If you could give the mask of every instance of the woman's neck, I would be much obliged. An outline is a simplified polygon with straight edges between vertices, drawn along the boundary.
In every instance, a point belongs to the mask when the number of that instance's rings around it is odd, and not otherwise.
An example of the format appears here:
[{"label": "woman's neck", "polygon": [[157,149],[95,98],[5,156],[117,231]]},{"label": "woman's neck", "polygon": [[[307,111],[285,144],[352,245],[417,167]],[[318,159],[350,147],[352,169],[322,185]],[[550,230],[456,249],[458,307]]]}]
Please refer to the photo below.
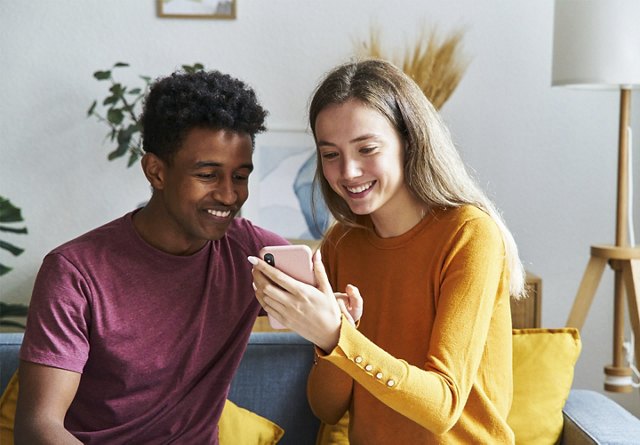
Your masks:
[{"label": "woman's neck", "polygon": [[400,206],[394,206],[395,208],[380,209],[370,215],[376,234],[382,238],[389,238],[399,236],[407,232],[417,225],[425,216],[428,212],[428,205],[414,198]]}]

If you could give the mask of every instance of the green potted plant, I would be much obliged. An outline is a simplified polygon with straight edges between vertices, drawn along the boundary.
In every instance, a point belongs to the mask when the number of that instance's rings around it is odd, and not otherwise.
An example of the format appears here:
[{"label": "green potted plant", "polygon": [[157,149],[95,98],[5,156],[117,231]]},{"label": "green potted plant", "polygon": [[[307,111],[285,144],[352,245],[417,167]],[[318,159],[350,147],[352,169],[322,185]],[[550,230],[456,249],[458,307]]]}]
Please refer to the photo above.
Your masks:
[{"label": "green potted plant", "polygon": [[[129,67],[129,63],[117,62],[110,69],[93,72],[93,77],[99,81],[108,82],[108,95],[102,100],[94,100],[87,112],[88,117],[94,117],[109,128],[106,137],[110,142],[115,144],[115,149],[108,154],[109,161],[128,155],[127,168],[132,165],[143,155],[141,133],[142,129],[139,120],[142,105],[142,101],[146,94],[151,81],[150,76],[142,75],[138,76],[144,83],[140,86],[128,86],[117,80],[114,76],[114,72],[119,69]],[[183,71],[191,73],[205,69],[199,62],[192,65],[182,65]]]},{"label": "green potted plant", "polygon": [[[21,209],[12,204],[8,198],[0,196],[0,232],[19,234],[28,234],[27,227],[15,227],[14,224],[23,222],[24,220],[21,213]],[[25,328],[24,324],[6,317],[24,317],[27,313],[28,306],[21,304],[9,304],[4,302],[0,302],[0,327],[10,327]],[[0,249],[7,251],[14,256],[20,256],[24,251],[24,249],[16,246],[10,242],[0,239]],[[12,268],[4,264],[0,263],[0,277],[10,272]]]}]

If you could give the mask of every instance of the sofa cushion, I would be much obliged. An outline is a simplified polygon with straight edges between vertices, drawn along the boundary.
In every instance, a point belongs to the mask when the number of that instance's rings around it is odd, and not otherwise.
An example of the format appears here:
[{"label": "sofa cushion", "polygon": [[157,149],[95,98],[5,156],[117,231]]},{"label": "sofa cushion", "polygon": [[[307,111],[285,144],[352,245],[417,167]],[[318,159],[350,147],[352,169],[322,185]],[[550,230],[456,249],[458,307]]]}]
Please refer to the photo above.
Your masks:
[{"label": "sofa cushion", "polygon": [[274,423],[265,418],[238,406],[228,399],[225,404],[219,424],[219,440],[221,445],[272,445],[277,443],[281,439],[284,434],[284,430]]},{"label": "sofa cushion", "polygon": [[15,372],[6,387],[0,399],[0,444],[5,445],[13,445],[13,434],[15,413],[18,391],[18,373]]},{"label": "sofa cushion", "polygon": [[553,444],[557,442],[562,432],[563,424],[562,410],[569,394],[573,379],[574,367],[581,350],[581,343],[578,330],[574,328],[542,329],[513,329],[513,369],[514,391],[512,407],[507,420],[514,432],[517,444]]},{"label": "sofa cushion", "polygon": [[[284,434],[284,430],[274,423],[246,409],[239,407],[227,399],[219,423],[219,437],[220,445],[270,445],[277,444]],[[0,399],[0,445],[14,445],[13,435],[15,414],[19,386],[18,379],[18,372],[15,372]]]}]

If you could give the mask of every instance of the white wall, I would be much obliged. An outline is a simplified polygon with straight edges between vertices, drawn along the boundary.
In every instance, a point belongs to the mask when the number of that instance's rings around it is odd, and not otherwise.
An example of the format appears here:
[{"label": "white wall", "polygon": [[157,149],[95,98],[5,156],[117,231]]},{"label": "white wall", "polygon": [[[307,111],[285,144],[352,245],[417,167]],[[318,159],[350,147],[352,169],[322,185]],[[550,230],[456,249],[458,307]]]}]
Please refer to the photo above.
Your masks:
[{"label": "white wall", "polygon": [[[123,159],[107,162],[108,145],[103,144],[105,128],[85,116],[92,99],[105,97],[104,84],[94,81],[92,73],[122,60],[132,64],[132,73],[166,75],[183,63],[202,62],[208,67],[232,73],[253,85],[270,113],[268,125],[304,129],[306,105],[311,91],[321,74],[350,55],[354,39],[367,37],[370,22],[381,24],[390,49],[399,48],[416,36],[420,23],[437,25],[444,31],[466,25],[465,48],[473,60],[458,89],[442,110],[465,159],[497,202],[518,241],[527,268],[543,278],[543,326],[556,328],[564,324],[593,244],[614,242],[618,94],[550,88],[553,0],[531,1],[522,0],[396,1],[326,0],[322,2],[294,0],[238,0],[236,21],[157,18],[154,0],[0,1],[0,193],[22,208],[30,232],[27,237],[1,236],[27,249],[17,258],[2,256],[0,261],[16,268],[0,283],[2,301],[27,303],[36,271],[44,254],[55,246],[129,210],[148,197],[148,189],[137,166],[127,169]],[[611,362],[612,273],[606,272],[583,331],[584,348],[577,367],[574,386],[602,390],[602,366]],[[614,398],[640,416],[638,392]],[[640,93],[633,93],[633,127],[640,140]],[[640,178],[640,152],[633,162]],[[639,179],[635,179],[636,196],[640,196]]]}]

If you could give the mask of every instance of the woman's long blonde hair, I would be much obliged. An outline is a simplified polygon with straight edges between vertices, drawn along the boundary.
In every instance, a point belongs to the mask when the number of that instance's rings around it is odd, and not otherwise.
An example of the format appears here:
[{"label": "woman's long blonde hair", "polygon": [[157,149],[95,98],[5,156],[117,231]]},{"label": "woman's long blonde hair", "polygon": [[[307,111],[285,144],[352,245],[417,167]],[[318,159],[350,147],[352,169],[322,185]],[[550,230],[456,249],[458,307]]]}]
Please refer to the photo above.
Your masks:
[{"label": "woman's long blonde hair", "polygon": [[[311,100],[309,114],[310,126],[315,137],[315,125],[317,116],[325,107],[355,99],[385,116],[406,142],[404,174],[409,189],[430,208],[455,207],[465,205],[473,205],[490,215],[501,231],[510,272],[510,294],[515,297],[523,296],[525,292],[525,272],[519,257],[515,241],[495,206],[468,173],[445,125],[436,110],[413,80],[391,63],[378,59],[370,59],[343,64],[331,71],[318,86]],[[314,181],[318,183],[326,204],[336,220],[348,226],[358,226],[355,215],[344,200],[332,190],[321,171],[322,160],[318,151],[316,172]]]}]

